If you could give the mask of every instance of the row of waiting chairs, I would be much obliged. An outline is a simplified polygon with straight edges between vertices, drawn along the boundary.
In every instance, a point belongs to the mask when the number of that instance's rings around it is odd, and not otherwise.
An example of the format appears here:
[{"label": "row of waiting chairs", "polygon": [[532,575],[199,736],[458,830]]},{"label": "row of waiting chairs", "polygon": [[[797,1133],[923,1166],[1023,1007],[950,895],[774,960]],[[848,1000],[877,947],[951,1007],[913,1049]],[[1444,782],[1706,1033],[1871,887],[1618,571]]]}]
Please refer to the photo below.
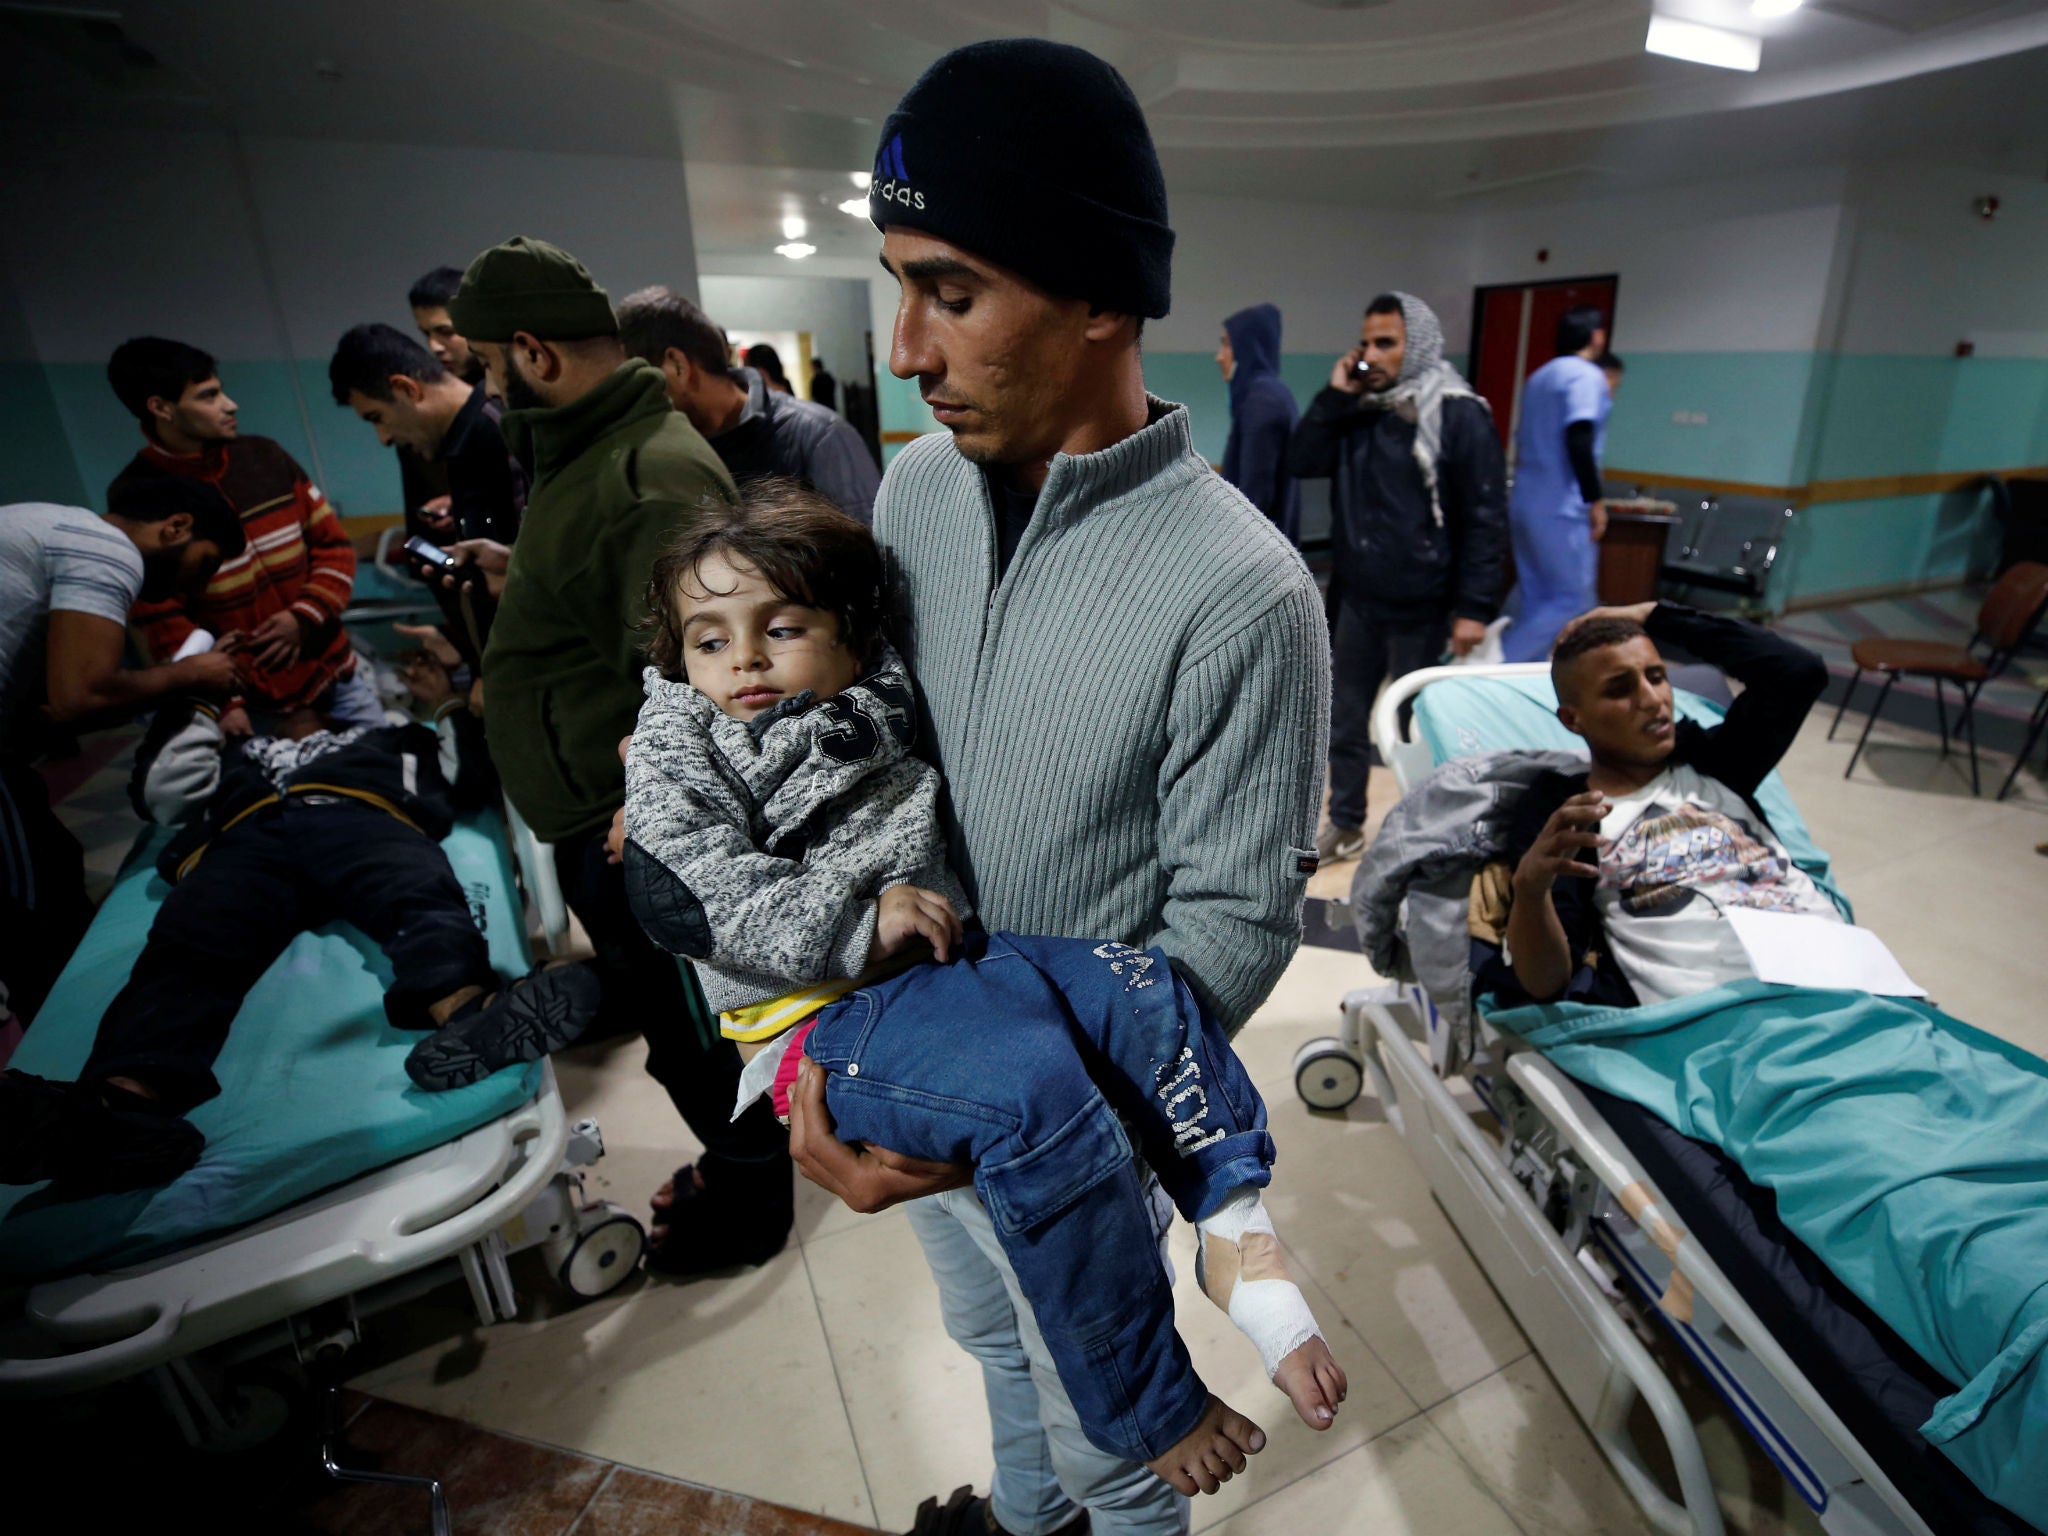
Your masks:
[{"label": "row of waiting chairs", "polygon": [[1659,573],[1662,584],[1679,600],[1697,589],[1731,594],[1747,605],[1762,602],[1769,576],[1785,542],[1795,510],[1789,502],[1745,495],[1715,496],[1697,490],[1646,485],[1635,490],[1634,495],[1668,503],[1678,509],[1679,521],[1668,540]]}]

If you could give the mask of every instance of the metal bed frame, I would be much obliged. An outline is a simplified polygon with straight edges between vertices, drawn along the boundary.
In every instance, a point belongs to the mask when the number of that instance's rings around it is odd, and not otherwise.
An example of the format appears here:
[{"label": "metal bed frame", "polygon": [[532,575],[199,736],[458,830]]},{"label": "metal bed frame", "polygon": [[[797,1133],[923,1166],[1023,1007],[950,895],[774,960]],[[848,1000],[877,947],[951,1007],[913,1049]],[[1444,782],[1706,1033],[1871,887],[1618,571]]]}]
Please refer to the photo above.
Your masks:
[{"label": "metal bed frame", "polygon": [[[1650,1525],[1668,1536],[1723,1536],[1723,1520],[1698,1435],[1671,1381],[1624,1317],[1625,1305],[1653,1312],[1833,1536],[1934,1536],[1931,1530],[1737,1292],[1699,1241],[1678,1230],[1665,1197],[1577,1085],[1540,1055],[1478,1019],[1479,1050],[1462,1076],[1499,1125],[1497,1137],[1480,1130],[1439,1069],[1451,1066],[1445,1030],[1424,988],[1412,983],[1352,992],[1341,1001],[1341,1035],[1310,1041],[1296,1056],[1296,1088],[1314,1108],[1340,1109],[1358,1096],[1368,1076],[1385,1112],[1457,1229]],[[1425,688],[1445,682],[1545,674],[1540,664],[1426,668],[1388,686],[1373,713],[1372,738],[1404,792],[1436,766],[1430,748],[1403,723],[1404,708]],[[1631,1410],[1646,1405],[1676,1470],[1678,1498],[1659,1486],[1629,1428]]]}]

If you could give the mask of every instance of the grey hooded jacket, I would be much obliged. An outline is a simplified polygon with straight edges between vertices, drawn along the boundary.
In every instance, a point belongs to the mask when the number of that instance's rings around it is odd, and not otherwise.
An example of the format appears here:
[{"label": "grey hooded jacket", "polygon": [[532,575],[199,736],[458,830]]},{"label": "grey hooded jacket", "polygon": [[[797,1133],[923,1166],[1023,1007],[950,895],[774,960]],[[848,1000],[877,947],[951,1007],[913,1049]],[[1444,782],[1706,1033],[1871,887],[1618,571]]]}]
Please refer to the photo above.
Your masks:
[{"label": "grey hooded jacket", "polygon": [[948,897],[963,920],[971,914],[960,884],[945,864],[937,810],[940,775],[912,753],[916,707],[899,658],[887,651],[878,669],[830,700],[803,692],[749,723],[726,716],[706,694],[647,669],[645,698],[626,761],[625,882],[634,914],[656,943],[695,962],[710,1007],[723,1013],[830,978],[858,976],[868,966],[881,890],[909,882]]},{"label": "grey hooded jacket", "polygon": [[1407,792],[1391,810],[1356,873],[1350,894],[1353,913],[1368,960],[1381,975],[1422,984],[1445,1024],[1452,1058],[1436,1065],[1453,1073],[1471,1056],[1473,1037],[1468,910],[1471,879],[1483,865],[1502,854],[1517,802],[1544,772],[1582,772],[1586,757],[1572,752],[1516,750],[1453,758]]}]

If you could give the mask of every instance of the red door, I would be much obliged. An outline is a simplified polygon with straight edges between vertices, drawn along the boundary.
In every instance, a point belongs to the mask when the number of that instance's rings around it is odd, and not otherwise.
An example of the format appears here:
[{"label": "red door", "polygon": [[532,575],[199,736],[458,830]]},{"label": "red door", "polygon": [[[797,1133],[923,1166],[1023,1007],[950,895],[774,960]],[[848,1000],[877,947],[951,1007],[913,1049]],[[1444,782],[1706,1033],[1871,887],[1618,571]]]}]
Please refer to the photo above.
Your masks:
[{"label": "red door", "polygon": [[1585,304],[1599,308],[1608,318],[1611,337],[1618,281],[1612,276],[1480,288],[1475,294],[1471,383],[1492,407],[1496,428],[1506,446],[1516,425],[1521,381],[1556,356],[1555,342],[1557,323],[1568,310]]}]

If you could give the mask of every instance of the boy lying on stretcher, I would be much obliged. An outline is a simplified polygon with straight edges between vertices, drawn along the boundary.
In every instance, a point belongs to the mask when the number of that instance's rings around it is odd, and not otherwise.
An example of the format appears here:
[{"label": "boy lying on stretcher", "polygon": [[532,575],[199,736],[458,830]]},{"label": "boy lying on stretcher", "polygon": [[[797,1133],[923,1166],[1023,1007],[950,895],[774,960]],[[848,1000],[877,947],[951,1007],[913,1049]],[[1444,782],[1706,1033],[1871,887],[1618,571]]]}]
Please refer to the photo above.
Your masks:
[{"label": "boy lying on stretcher", "polygon": [[752,484],[737,506],[712,508],[655,566],[647,697],[628,750],[622,857],[635,914],[655,941],[692,959],[727,1036],[753,1048],[735,1114],[766,1092],[784,1119],[797,1074],[822,1070],[837,1133],[919,1159],[974,1166],[974,1178],[1090,1439],[1108,1452],[1146,1463],[1182,1492],[1213,1491],[1265,1443],[1262,1431],[1206,1391],[1173,1328],[1171,1292],[1124,1124],[1130,1125],[1167,1192],[1203,1233],[1198,1273],[1207,1292],[1255,1342],[1266,1368],[1312,1429],[1330,1426],[1346,1385],[1285,1265],[1259,1195],[1274,1157],[1263,1106],[1223,1033],[1160,953],[1103,940],[968,932],[965,893],[943,858],[937,771],[911,754],[917,708],[901,663],[885,643],[880,555],[867,529],[790,481]]},{"label": "boy lying on stretcher", "polygon": [[273,733],[229,739],[212,706],[190,701],[161,710],[138,753],[132,795],[147,818],[180,828],[157,861],[170,887],[125,987],[108,1008],[79,1081],[61,1084],[14,1071],[0,1077],[0,1183],[55,1181],[67,1194],[101,1193],[166,1183],[194,1166],[206,1142],[185,1114],[220,1091],[211,1070],[247,993],[298,933],[336,919],[351,923],[380,945],[395,971],[385,1013],[398,1028],[435,1032],[414,1049],[406,1068],[422,1089],[452,1089],[575,1039],[594,1011],[596,984],[583,967],[550,967],[505,988],[496,976],[461,885],[439,844],[457,816],[489,804],[495,789],[481,727],[437,664],[421,660],[406,675],[414,696],[434,711],[434,723],[336,730],[308,708],[281,717]]}]

